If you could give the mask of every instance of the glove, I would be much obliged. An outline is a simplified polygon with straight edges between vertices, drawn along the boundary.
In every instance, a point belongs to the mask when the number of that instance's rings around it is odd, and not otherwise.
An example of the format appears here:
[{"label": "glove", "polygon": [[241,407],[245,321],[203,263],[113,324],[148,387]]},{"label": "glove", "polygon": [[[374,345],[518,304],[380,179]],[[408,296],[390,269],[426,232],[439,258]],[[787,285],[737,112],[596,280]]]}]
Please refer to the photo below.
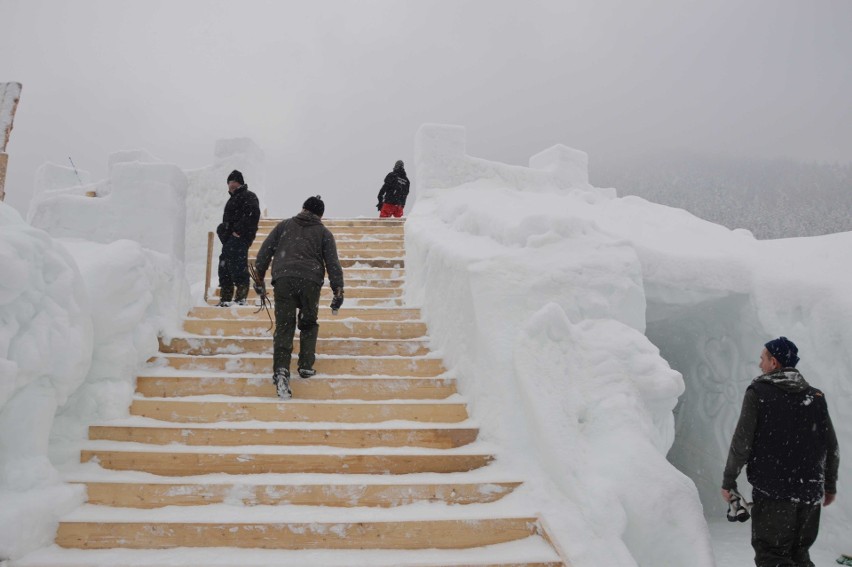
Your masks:
[{"label": "glove", "polygon": [[262,297],[262,296],[266,295],[266,292],[265,283],[255,283],[254,285],[254,289],[258,296]]},{"label": "glove", "polygon": [[334,292],[334,297],[331,302],[330,306],[333,314],[337,314],[338,311],[342,305],[344,301],[344,294],[342,289]]},{"label": "glove", "polygon": [[379,201],[376,208],[377,208],[377,210],[381,211],[383,204],[381,201]]}]

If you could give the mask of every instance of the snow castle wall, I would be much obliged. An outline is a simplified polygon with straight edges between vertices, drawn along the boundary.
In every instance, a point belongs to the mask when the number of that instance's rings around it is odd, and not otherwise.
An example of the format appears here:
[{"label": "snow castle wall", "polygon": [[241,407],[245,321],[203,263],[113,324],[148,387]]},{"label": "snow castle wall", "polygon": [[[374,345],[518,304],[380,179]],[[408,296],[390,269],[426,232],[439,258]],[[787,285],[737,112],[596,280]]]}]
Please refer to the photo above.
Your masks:
[{"label": "snow castle wall", "polygon": [[[482,424],[482,434],[504,448],[497,461],[510,470],[521,470],[529,480],[520,499],[540,510],[575,566],[622,565],[713,565],[709,539],[695,485],[664,458],[675,436],[672,411],[684,387],[680,374],[672,370],[646,336],[642,265],[631,243],[600,227],[585,210],[606,207],[615,200],[614,190],[601,190],[588,186],[584,153],[558,146],[531,159],[541,170],[505,165],[464,155],[464,129],[456,126],[424,125],[416,138],[417,202],[406,223],[406,300],[421,305],[434,343],[470,400],[472,417]],[[666,530],[648,519],[648,512],[664,501],[678,514],[665,522]]]}]

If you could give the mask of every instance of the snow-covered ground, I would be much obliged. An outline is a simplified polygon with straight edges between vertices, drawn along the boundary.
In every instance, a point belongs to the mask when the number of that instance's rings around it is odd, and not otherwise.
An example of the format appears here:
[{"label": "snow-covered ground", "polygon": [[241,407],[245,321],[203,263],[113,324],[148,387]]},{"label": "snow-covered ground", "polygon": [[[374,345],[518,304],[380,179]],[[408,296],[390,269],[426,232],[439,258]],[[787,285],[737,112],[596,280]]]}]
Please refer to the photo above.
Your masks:
[{"label": "snow-covered ground", "polygon": [[[575,567],[610,565],[749,565],[748,527],[719,521],[723,507],[717,493],[725,456],[745,386],[757,373],[756,358],[765,340],[784,334],[799,344],[803,375],[826,392],[843,453],[848,454],[852,432],[852,361],[851,234],[759,243],[746,231],[731,231],[677,210],[589,186],[585,154],[559,145],[531,158],[531,168],[501,164],[467,156],[461,127],[423,126],[417,137],[416,201],[406,225],[406,300],[422,307],[436,353],[459,380],[474,421],[482,427],[481,445],[499,448],[499,474],[528,480],[523,489],[500,505],[538,509]],[[169,334],[189,302],[181,254],[194,263],[216,201],[203,189],[217,181],[206,173],[185,173],[140,155],[123,154],[111,169],[137,178],[151,171],[165,179],[157,191],[198,201],[202,209],[183,236],[172,230],[181,217],[180,207],[151,210],[169,216],[169,239],[145,239],[145,218],[121,227],[120,201],[140,196],[115,194],[145,184],[100,184],[103,201],[83,197],[85,187],[68,188],[68,171],[44,171],[52,203],[38,199],[31,219],[63,234],[50,234],[26,224],[15,211],[0,202],[0,556],[10,558],[51,542],[56,521],[83,500],[79,489],[62,483],[56,469],[73,460],[88,422],[126,416],[135,373],[156,348],[158,333]],[[823,514],[818,566],[834,559],[852,534],[852,499],[843,495],[852,482],[852,467],[842,458],[839,500]]]}]

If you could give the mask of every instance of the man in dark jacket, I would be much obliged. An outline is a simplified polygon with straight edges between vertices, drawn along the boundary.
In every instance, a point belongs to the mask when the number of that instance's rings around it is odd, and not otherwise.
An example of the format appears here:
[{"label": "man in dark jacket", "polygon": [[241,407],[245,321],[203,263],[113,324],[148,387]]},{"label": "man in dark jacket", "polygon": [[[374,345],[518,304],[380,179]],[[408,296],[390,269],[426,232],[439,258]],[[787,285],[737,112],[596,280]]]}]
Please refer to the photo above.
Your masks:
[{"label": "man in dark jacket", "polygon": [[217,227],[217,233],[223,246],[219,259],[218,273],[220,292],[220,301],[218,306],[245,305],[249,288],[248,251],[256,236],[260,215],[259,202],[257,196],[249,190],[240,171],[234,169],[227,179],[230,197],[225,206],[222,223]]},{"label": "man in dark jacket", "polygon": [[[289,384],[293,341],[296,325],[300,330],[300,350],[298,360],[299,377],[306,379],[314,375],[315,352],[319,326],[317,322],[320,293],[327,271],[334,296],[331,306],[334,311],[343,303],[344,287],[343,273],[338,257],[334,236],[321,222],[325,207],[320,196],[306,199],[301,213],[278,224],[265,240],[257,256],[256,268],[259,281],[263,283],[266,271],[272,261],[272,282],[274,289],[276,324],[274,336],[273,378],[279,397],[286,400],[292,396]],[[261,283],[257,293],[266,292]],[[298,323],[295,315],[298,308]]]},{"label": "man in dark jacket", "polygon": [[820,515],[820,504],[827,506],[835,500],[839,461],[839,448],[823,392],[810,386],[795,368],[799,360],[797,347],[784,336],[765,343],[760,359],[761,375],[747,388],[740,417],[732,441],[722,483],[722,497],[730,503],[737,486],[736,480],[743,467],[747,466],[747,477],[753,488],[752,527],[752,542],[757,566],[814,566],[809,557],[809,549],[817,537]]},{"label": "man in dark jacket", "polygon": [[395,162],[394,170],[385,177],[384,183],[378,195],[378,201],[377,208],[380,212],[380,218],[402,217],[404,208],[409,191],[410,183],[405,171],[403,161],[399,160]]}]

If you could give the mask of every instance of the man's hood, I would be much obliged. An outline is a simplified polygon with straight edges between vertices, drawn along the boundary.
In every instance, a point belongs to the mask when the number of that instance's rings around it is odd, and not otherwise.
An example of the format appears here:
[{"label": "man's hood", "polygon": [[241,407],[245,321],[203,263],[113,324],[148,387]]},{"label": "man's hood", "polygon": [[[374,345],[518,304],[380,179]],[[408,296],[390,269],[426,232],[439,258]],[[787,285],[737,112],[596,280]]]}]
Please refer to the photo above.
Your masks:
[{"label": "man's hood", "polygon": [[777,370],[760,376],[754,379],[753,383],[764,383],[772,385],[781,389],[789,393],[798,393],[804,391],[810,387],[810,386],[796,368],[788,368]]},{"label": "man's hood", "polygon": [[307,226],[321,224],[321,219],[316,215],[308,211],[303,210],[303,211],[294,217],[293,217],[295,221],[302,226]]}]

